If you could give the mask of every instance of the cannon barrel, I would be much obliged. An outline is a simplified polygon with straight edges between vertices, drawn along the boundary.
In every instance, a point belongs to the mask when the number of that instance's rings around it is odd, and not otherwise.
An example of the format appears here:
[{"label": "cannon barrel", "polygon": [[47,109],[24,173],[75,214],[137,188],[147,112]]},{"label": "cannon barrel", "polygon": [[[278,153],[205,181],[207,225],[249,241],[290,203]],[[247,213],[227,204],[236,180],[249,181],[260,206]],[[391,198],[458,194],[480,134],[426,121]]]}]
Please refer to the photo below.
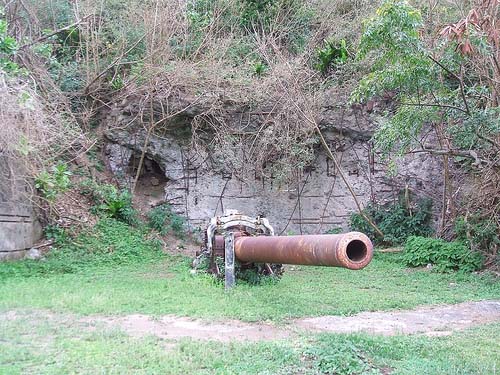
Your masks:
[{"label": "cannon barrel", "polygon": [[234,245],[234,252],[236,257],[240,262],[257,263],[269,263],[342,267],[354,270],[360,269],[369,264],[373,256],[373,245],[367,236],[359,232],[349,232],[342,234],[312,235],[280,236],[243,236],[235,238]]}]

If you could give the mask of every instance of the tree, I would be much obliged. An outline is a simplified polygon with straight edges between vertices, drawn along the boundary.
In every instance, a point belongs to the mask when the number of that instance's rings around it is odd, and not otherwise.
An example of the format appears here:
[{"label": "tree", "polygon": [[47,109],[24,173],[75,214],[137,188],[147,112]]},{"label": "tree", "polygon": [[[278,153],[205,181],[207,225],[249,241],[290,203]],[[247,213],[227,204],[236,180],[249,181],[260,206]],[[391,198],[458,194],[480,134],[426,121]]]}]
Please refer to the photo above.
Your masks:
[{"label": "tree", "polygon": [[[454,217],[446,217],[452,209],[453,194],[450,184],[449,162],[454,159],[471,177],[476,185],[472,190],[481,194],[468,196],[468,204],[458,213],[464,216],[479,215],[483,220],[495,222],[496,228],[500,229],[500,114],[499,107],[500,79],[499,2],[486,0],[476,1],[467,16],[455,23],[443,26],[438,30],[432,29],[419,10],[409,5],[406,1],[387,0],[381,6],[374,17],[366,21],[359,47],[358,58],[371,62],[371,71],[363,77],[352,96],[352,101],[361,101],[390,92],[395,104],[395,109],[380,126],[375,136],[376,145],[387,157],[394,153],[397,157],[408,153],[425,152],[441,155],[444,162],[443,176],[445,183],[441,229],[451,226]],[[428,134],[433,134],[437,142],[429,143]],[[448,7],[449,14],[453,14],[455,10]],[[496,244],[493,249],[482,249],[496,252]]]}]

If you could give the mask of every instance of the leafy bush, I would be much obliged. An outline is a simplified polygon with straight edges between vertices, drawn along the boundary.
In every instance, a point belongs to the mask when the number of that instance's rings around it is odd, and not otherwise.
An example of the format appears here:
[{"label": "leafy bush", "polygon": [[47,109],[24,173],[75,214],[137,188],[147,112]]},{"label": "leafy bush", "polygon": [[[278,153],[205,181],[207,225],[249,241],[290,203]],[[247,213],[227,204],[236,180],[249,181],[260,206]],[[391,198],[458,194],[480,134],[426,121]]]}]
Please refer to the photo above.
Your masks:
[{"label": "leafy bush", "polygon": [[60,163],[51,168],[50,172],[46,171],[42,171],[35,180],[35,186],[39,191],[46,199],[50,201],[54,201],[58,194],[66,191],[69,189],[71,181],[70,182],[71,171],[68,170],[66,164]]},{"label": "leafy bush", "polygon": [[98,184],[92,181],[87,181],[82,184],[82,193],[91,197],[95,204],[92,209],[95,213],[110,217],[131,225],[136,225],[139,221],[137,211],[133,208],[132,201],[132,196],[129,191],[124,190],[120,191],[114,185],[106,184]]},{"label": "leafy bush", "polygon": [[185,233],[185,219],[182,217],[172,212],[170,205],[166,204],[163,204],[154,208],[147,214],[149,226],[164,235],[168,233],[173,233],[177,236],[182,238]]},{"label": "leafy bush", "polygon": [[2,18],[3,12],[0,8],[0,69],[11,73],[15,73],[19,68],[17,64],[11,60],[17,50],[18,46],[16,39],[8,34],[8,26],[7,21]]},{"label": "leafy bush", "polygon": [[409,266],[414,267],[424,266],[428,264],[432,264],[435,270],[439,272],[459,271],[470,272],[480,269],[483,263],[483,257],[477,252],[473,252],[462,242],[457,241],[451,242],[447,242],[441,239],[437,239],[424,237],[413,236],[408,239],[404,250],[403,257],[404,262]]},{"label": "leafy bush", "polygon": [[431,224],[432,214],[431,208],[433,202],[429,199],[424,199],[415,204],[413,208],[408,207],[401,199],[399,202],[389,205],[382,205],[370,204],[364,209],[364,213],[371,218],[384,234],[384,238],[380,238],[370,224],[365,220],[361,214],[357,213],[352,214],[350,220],[350,225],[352,230],[359,231],[374,239],[376,244],[383,244],[390,245],[403,244],[409,236],[429,236],[432,232]]},{"label": "leafy bush", "polygon": [[162,257],[161,243],[146,238],[146,232],[129,226],[112,218],[103,218],[91,229],[82,233],[75,238],[68,237],[63,239],[55,247],[44,259],[38,261],[30,260],[0,264],[0,279],[15,276],[29,277],[54,274],[79,272],[91,267],[96,267],[136,263],[156,260]]}]

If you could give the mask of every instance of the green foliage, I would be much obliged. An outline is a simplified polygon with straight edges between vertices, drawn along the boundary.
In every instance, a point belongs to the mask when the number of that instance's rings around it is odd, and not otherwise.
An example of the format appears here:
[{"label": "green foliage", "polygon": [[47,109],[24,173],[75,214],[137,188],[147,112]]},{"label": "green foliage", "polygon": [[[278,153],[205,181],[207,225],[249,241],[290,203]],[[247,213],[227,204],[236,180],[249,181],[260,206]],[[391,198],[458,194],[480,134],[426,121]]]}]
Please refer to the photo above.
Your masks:
[{"label": "green foliage", "polygon": [[261,62],[256,62],[253,66],[253,70],[255,75],[258,76],[263,76],[266,71],[268,67],[266,63],[259,61]]},{"label": "green foliage", "polygon": [[380,238],[372,227],[364,218],[361,214],[357,213],[352,214],[350,220],[350,225],[352,230],[359,231],[367,234],[370,238],[374,239],[376,244],[395,245],[404,243],[408,237],[413,235],[422,236],[430,235],[432,232],[431,222],[432,218],[432,201],[428,199],[424,199],[414,204],[409,205],[402,199],[397,203],[386,205],[369,204],[364,210],[365,215],[369,216],[384,234],[384,239]]},{"label": "green foliage", "polygon": [[48,254],[46,258],[38,261],[27,260],[12,263],[4,267],[0,267],[0,280],[7,277],[20,276],[25,277],[67,273],[74,273],[82,271],[90,267],[112,266],[145,262],[160,259],[162,255],[161,246],[157,241],[147,240],[145,232],[111,218],[106,218],[100,220],[94,227],[80,234],[75,238],[67,237],[60,228],[52,227],[48,228],[46,233],[57,240],[55,247]]},{"label": "green foliage", "polygon": [[156,207],[149,211],[147,215],[148,220],[148,224],[151,228],[156,230],[163,235],[170,233],[174,233],[178,237],[182,238],[185,234],[185,219],[175,213],[171,211],[171,206],[167,204],[163,204]]},{"label": "green foliage", "polygon": [[82,194],[87,195],[92,199],[94,203],[93,210],[95,213],[115,219],[131,225],[135,225],[139,223],[138,215],[132,204],[132,196],[128,190],[118,190],[114,185],[106,184],[99,184],[89,180],[83,183],[81,187]]},{"label": "green foliage", "polygon": [[500,241],[498,224],[494,221],[490,219],[485,219],[478,215],[470,215],[472,216],[458,218],[455,224],[455,231],[458,240],[463,241],[471,250],[481,252],[485,254],[495,254],[497,258],[496,260],[498,265],[498,251],[500,248]]},{"label": "green foliage", "polygon": [[47,225],[44,229],[44,234],[47,239],[53,240],[56,245],[61,245],[68,241],[69,240],[69,236],[65,228],[60,227],[60,226],[56,224],[54,225]]},{"label": "green foliage", "polygon": [[317,49],[317,57],[318,61],[315,66],[322,74],[326,75],[330,70],[333,66],[345,64],[348,59],[348,53],[346,41],[343,39],[338,42],[334,40],[324,40],[324,47]]},{"label": "green foliage", "polygon": [[8,24],[6,20],[2,18],[4,14],[0,8],[0,69],[5,71],[9,73],[17,73],[19,70],[19,66],[12,60],[18,48],[18,44],[15,38],[14,38],[8,34]]},{"label": "green foliage", "polygon": [[305,43],[306,38],[309,33],[312,13],[308,7],[307,3],[299,0],[244,0],[240,2],[240,13],[238,18],[241,27],[246,33],[261,32],[264,34],[273,34],[280,37],[279,42],[283,43],[292,52],[296,52],[302,49]]},{"label": "green foliage", "polygon": [[72,174],[67,168],[67,164],[59,163],[51,168],[50,171],[42,171],[35,180],[35,187],[37,188],[44,198],[51,202],[55,200],[58,194],[66,191],[69,189],[71,182],[70,178]]},{"label": "green foliage", "polygon": [[[486,105],[487,98],[493,97],[485,80],[478,79],[478,71],[474,70],[474,61],[468,61],[468,57],[460,54],[456,44],[443,39],[430,42],[424,37],[425,24],[420,11],[403,0],[385,0],[377,11],[376,15],[365,22],[357,57],[372,62],[371,72],[364,76],[350,97],[352,101],[358,102],[389,92],[393,94],[393,100],[397,105],[394,115],[382,123],[375,135],[376,146],[386,154],[396,150],[400,156],[414,145],[418,145],[418,136],[424,125],[443,123],[443,128],[451,135],[456,146],[466,150],[492,147],[484,139],[500,132],[500,124],[498,108]],[[489,57],[490,53],[482,52],[484,41],[471,36],[470,41],[474,43],[475,52]],[[461,83],[458,74],[467,77]]]},{"label": "green foliage", "polygon": [[[247,38],[255,33],[274,36],[281,47],[285,46],[290,52],[295,53],[303,48],[310,30],[311,19],[312,13],[305,2],[297,0],[246,0],[232,3],[225,0],[190,0],[187,4],[187,17],[189,24],[189,35],[186,41],[178,40],[171,41],[174,48],[179,47],[182,56],[188,56],[195,51],[199,52],[199,47],[205,40],[208,27],[215,27],[219,34],[231,34],[236,40],[236,46],[229,51],[230,54],[240,56],[240,60],[251,55],[258,55],[253,38],[249,44]],[[244,51],[250,46],[250,51]]]},{"label": "green foliage", "polygon": [[441,239],[412,236],[407,241],[404,251],[403,259],[406,265],[413,267],[420,267],[428,264],[432,264],[434,269],[439,272],[459,271],[466,272],[471,272],[480,269],[483,263],[483,259],[480,253],[471,251],[464,243],[457,241],[451,242],[447,242]]},{"label": "green foliage", "polygon": [[382,374],[376,369],[372,369],[372,366],[366,357],[364,346],[359,346],[352,340],[347,337],[335,337],[323,336],[304,351],[307,359],[313,363],[317,370],[322,374],[350,375],[353,374]]},{"label": "green foliage", "polygon": [[343,232],[343,229],[340,227],[334,227],[330,229],[325,232],[325,234],[339,234]]}]

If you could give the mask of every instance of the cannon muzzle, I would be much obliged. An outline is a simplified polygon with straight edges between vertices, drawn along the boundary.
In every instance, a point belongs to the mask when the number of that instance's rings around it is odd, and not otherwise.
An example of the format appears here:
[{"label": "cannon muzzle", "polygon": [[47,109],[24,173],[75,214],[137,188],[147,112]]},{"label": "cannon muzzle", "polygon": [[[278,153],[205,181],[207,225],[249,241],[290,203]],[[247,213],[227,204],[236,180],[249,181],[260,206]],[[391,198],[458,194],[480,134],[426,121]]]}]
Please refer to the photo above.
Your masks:
[{"label": "cannon muzzle", "polygon": [[276,236],[259,236],[255,237],[245,236],[235,238],[234,245],[235,258],[239,261],[245,263],[253,263],[286,264],[341,267],[356,270],[363,268],[370,263],[373,256],[373,245],[367,236],[359,232],[351,232],[343,234]]}]

